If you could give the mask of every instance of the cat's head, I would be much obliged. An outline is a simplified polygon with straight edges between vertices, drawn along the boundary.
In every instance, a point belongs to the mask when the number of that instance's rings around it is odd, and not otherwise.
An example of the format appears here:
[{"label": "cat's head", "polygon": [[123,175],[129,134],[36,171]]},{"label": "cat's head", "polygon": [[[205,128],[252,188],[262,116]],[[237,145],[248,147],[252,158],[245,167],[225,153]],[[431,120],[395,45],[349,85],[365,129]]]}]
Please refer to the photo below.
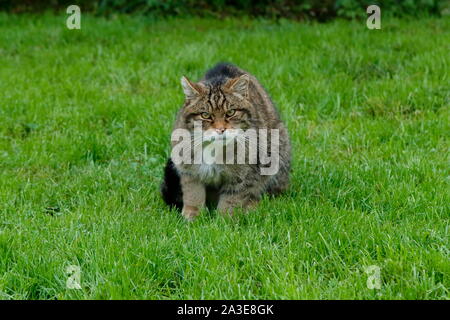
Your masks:
[{"label": "cat's head", "polygon": [[245,74],[238,77],[215,83],[192,82],[186,77],[181,77],[181,82],[185,97],[185,102],[182,113],[187,130],[193,130],[195,121],[202,123],[202,128],[205,133],[216,136],[222,136],[232,135],[237,129],[246,130],[251,128],[255,128],[254,109],[248,98],[249,96],[249,75]]}]

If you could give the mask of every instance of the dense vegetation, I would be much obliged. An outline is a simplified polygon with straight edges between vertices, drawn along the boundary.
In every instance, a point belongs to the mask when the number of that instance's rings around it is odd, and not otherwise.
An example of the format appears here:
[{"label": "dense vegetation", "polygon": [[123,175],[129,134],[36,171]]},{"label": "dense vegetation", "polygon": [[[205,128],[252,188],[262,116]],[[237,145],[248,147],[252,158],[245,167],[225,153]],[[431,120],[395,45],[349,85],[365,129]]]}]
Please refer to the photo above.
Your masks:
[{"label": "dense vegetation", "polygon": [[76,1],[70,0],[0,0],[0,8],[15,12],[32,11],[47,9],[61,9],[71,4],[78,4],[82,9],[100,15],[109,15],[113,13],[132,13],[147,14],[155,16],[182,15],[220,16],[239,15],[262,16],[273,18],[284,17],[297,19],[310,18],[324,20],[338,16],[348,18],[365,17],[365,7],[374,4],[380,5],[384,16],[400,16],[411,15],[415,16],[430,15],[439,15],[446,12],[450,9],[449,2],[444,0],[386,0],[382,1],[366,0],[80,0]]}]

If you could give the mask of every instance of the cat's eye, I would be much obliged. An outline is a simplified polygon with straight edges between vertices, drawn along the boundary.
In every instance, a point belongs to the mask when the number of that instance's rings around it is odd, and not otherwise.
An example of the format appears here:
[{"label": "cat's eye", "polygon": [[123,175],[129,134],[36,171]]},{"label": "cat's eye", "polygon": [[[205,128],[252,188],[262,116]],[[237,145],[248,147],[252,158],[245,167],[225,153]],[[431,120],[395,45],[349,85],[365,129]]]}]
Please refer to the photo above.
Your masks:
[{"label": "cat's eye", "polygon": [[226,112],[226,116],[230,117],[234,115],[236,111],[237,110],[231,109]]},{"label": "cat's eye", "polygon": [[210,119],[211,117],[211,115],[207,112],[203,112],[200,114],[203,119]]}]

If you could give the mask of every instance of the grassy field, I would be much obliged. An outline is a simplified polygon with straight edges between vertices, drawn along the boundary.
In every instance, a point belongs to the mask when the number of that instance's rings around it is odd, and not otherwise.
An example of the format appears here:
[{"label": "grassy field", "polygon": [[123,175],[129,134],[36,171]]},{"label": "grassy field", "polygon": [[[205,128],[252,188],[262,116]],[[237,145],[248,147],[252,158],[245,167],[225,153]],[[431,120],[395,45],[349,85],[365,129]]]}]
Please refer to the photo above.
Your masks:
[{"label": "grassy field", "polygon": [[[141,18],[119,17],[110,20],[82,16],[82,30],[68,30],[65,26],[66,15],[14,16],[0,14],[0,299],[346,299],[450,299],[449,204],[449,67],[450,19],[382,20],[382,30],[368,30],[363,22],[336,21],[328,24],[234,20],[179,19],[153,22]],[[184,99],[178,78],[184,74],[196,80],[217,61],[230,61],[255,74],[270,92],[290,130],[294,153],[291,190],[284,196],[276,199],[265,198],[257,210],[227,220],[210,211],[190,225],[163,204],[158,191],[163,166],[169,154],[169,138],[175,114]],[[81,271],[81,289],[66,289],[67,267],[75,264]],[[381,270],[381,289],[368,289],[366,267],[376,265]]]}]

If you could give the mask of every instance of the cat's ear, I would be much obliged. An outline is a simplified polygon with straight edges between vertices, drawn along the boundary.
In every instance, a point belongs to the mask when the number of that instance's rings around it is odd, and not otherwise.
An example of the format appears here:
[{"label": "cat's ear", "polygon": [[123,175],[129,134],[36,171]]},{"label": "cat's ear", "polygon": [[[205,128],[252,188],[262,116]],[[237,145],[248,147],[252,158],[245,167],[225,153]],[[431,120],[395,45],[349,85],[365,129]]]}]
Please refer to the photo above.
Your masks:
[{"label": "cat's ear", "polygon": [[190,81],[187,77],[183,76],[182,78],[181,76],[181,84],[185,95],[187,99],[192,99],[196,98],[200,96],[204,93],[204,86],[200,84],[196,83]]},{"label": "cat's ear", "polygon": [[248,95],[249,79],[249,75],[248,74],[244,74],[236,78],[233,78],[229,80],[224,84],[224,88],[225,90],[238,96],[239,97],[247,97]]}]

